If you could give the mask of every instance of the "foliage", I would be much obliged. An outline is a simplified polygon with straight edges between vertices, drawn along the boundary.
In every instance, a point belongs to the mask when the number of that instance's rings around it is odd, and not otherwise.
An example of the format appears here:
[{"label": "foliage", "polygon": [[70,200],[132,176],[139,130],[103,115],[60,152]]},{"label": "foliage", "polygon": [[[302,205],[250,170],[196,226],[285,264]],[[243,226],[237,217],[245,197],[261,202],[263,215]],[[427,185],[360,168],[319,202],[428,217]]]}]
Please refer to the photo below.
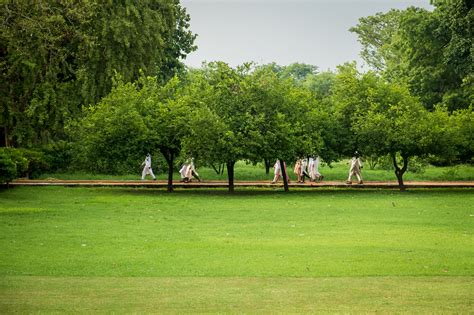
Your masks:
[{"label": "foliage", "polygon": [[474,77],[472,40],[474,37],[472,25],[474,11],[470,2],[466,0],[455,0],[453,1],[434,1],[435,8],[432,12],[422,9],[411,7],[403,11],[393,10],[360,19],[358,25],[350,30],[358,34],[362,47],[362,56],[367,63],[374,68],[381,71],[388,81],[407,83],[412,94],[420,98],[424,106],[429,109],[434,109],[435,105],[442,103],[451,111],[468,108],[473,101],[473,83]]},{"label": "foliage", "polygon": [[59,1],[37,2],[33,3],[18,1],[3,4],[0,16],[3,22],[0,36],[1,102],[5,104],[0,117],[0,126],[4,128],[8,141],[7,145],[24,146],[46,143],[52,140],[65,139],[64,126],[68,120],[80,115],[80,106],[95,103],[110,92],[115,74],[119,73],[126,83],[138,79],[140,70],[147,75],[158,75],[165,81],[177,71],[181,59],[196,48],[193,44],[195,37],[189,30],[189,17],[177,0],[145,0],[137,2],[87,1],[80,3]]},{"label": "foliage", "polygon": [[427,111],[422,105],[418,98],[412,96],[407,88],[403,85],[394,83],[388,84],[380,77],[373,73],[360,74],[354,64],[341,67],[337,77],[334,97],[336,104],[336,114],[345,130],[345,137],[350,138],[343,144],[343,149],[351,148],[359,150],[365,155],[372,157],[390,156],[401,187],[403,187],[403,174],[407,171],[409,159],[416,157],[425,157],[430,154],[443,156],[449,159],[457,155],[456,145],[464,140],[466,136],[460,129],[460,124],[455,125],[456,117],[449,114],[445,108],[440,107],[431,112]]},{"label": "foliage", "polygon": [[4,150],[0,150],[0,183],[7,183],[7,184],[17,177],[17,167],[16,165],[9,154]]},{"label": "foliage", "polygon": [[49,143],[41,146],[41,150],[44,154],[45,159],[48,165],[49,165],[48,170],[52,172],[63,171],[67,171],[73,169],[73,164],[72,166],[73,158],[73,143],[62,140],[57,141]]},{"label": "foliage", "polygon": [[142,76],[136,83],[125,83],[119,82],[112,92],[96,106],[92,106],[86,109],[85,117],[71,126],[72,135],[77,141],[77,160],[84,169],[111,174],[137,172],[143,157],[148,153],[152,153],[156,165],[158,151],[166,159],[168,173],[168,190],[172,190],[172,179],[175,158],[179,156],[184,137],[189,133],[188,123],[191,112],[186,95],[183,94],[182,83],[176,76],[163,85],[159,84],[157,78]]},{"label": "foliage", "polygon": [[15,178],[19,177],[23,177],[34,178],[38,176],[43,172],[51,170],[43,152],[36,150],[25,149],[7,148],[1,148],[0,152],[14,163],[16,171]]}]

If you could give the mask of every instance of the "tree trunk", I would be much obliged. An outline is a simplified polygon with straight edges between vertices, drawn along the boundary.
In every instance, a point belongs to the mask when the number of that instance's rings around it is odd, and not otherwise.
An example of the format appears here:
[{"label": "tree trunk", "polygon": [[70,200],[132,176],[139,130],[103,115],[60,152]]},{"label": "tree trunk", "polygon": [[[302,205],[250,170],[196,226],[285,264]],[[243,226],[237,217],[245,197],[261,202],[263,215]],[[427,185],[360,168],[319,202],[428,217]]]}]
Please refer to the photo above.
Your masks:
[{"label": "tree trunk", "polygon": [[230,161],[227,161],[226,166],[227,164],[228,182],[228,189],[230,193],[233,193],[234,191],[234,169],[235,161]]},{"label": "tree trunk", "polygon": [[0,147],[7,147],[7,127],[3,127],[1,131],[0,132],[1,137],[0,142]]},{"label": "tree trunk", "polygon": [[282,174],[284,186],[284,191],[287,192],[289,191],[288,182],[287,178],[286,169],[284,161],[280,159],[281,174]]},{"label": "tree trunk", "polygon": [[221,171],[220,170],[220,175],[223,175],[224,173],[225,167],[225,163],[222,163],[219,167],[219,168]]},{"label": "tree trunk", "polygon": [[403,165],[402,168],[399,167],[397,162],[396,159],[396,154],[392,154],[393,165],[394,165],[395,170],[395,174],[397,178],[399,185],[400,190],[403,191],[406,189],[406,188],[403,181],[403,176],[407,169],[408,163],[408,156],[402,154]]},{"label": "tree trunk", "polygon": [[160,150],[167,162],[168,166],[168,175],[167,190],[168,192],[172,192],[173,190],[173,172],[174,156],[174,152],[172,151],[168,151]]},{"label": "tree trunk", "polygon": [[221,166],[219,163],[219,169],[218,169],[213,165],[215,164],[211,164],[211,166],[218,176],[219,174],[220,176],[221,170]]},{"label": "tree trunk", "polygon": [[271,164],[270,165],[270,160],[266,159],[264,159],[265,167],[265,171],[267,176],[268,175],[270,170]]}]

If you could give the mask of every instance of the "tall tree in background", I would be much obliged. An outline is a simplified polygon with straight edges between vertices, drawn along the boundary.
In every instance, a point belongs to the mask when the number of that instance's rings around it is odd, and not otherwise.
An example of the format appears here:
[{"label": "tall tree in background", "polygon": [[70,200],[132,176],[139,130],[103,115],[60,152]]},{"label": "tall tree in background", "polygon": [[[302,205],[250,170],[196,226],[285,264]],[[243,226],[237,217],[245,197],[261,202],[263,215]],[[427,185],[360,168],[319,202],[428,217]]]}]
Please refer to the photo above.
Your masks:
[{"label": "tall tree in background", "polygon": [[80,106],[95,103],[110,92],[115,74],[119,73],[126,83],[138,79],[140,69],[146,75],[157,75],[163,80],[169,79],[181,66],[179,60],[196,48],[193,44],[195,36],[189,30],[189,17],[177,0],[144,0],[139,2],[87,1],[79,3],[59,0],[43,2],[3,2],[0,12],[2,27],[0,35],[0,86],[2,107],[0,114],[0,124],[5,145],[26,146],[63,138],[65,121],[80,114]]},{"label": "tall tree in background", "polygon": [[442,1],[432,1],[436,8],[432,12],[422,9],[411,7],[403,11],[395,10],[360,19],[359,24],[350,31],[357,33],[363,47],[361,55],[367,63],[375,69],[381,71],[386,79],[391,82],[397,82],[408,85],[412,94],[418,96],[426,108],[433,109],[436,104],[442,103],[446,105],[450,111],[467,107],[474,102],[473,92],[474,80],[473,69],[474,51],[473,47],[474,30],[473,26],[474,14],[472,1],[464,0]]}]

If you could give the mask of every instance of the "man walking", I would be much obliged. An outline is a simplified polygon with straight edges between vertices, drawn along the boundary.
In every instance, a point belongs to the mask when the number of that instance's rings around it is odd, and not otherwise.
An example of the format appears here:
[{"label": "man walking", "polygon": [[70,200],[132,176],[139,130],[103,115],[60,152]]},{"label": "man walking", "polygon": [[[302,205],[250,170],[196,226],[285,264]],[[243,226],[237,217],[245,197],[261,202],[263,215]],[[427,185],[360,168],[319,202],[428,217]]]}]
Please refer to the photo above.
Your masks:
[{"label": "man walking", "polygon": [[151,156],[149,152],[146,157],[144,162],[140,165],[144,165],[144,167],[142,173],[142,180],[144,180],[146,175],[149,174],[152,176],[153,180],[156,180],[156,178],[152,170],[151,165]]},{"label": "man walking", "polygon": [[350,161],[350,167],[349,176],[346,182],[348,184],[352,184],[352,176],[356,176],[358,180],[358,184],[363,184],[361,173],[362,163],[359,157],[359,154],[356,150],[353,157]]}]

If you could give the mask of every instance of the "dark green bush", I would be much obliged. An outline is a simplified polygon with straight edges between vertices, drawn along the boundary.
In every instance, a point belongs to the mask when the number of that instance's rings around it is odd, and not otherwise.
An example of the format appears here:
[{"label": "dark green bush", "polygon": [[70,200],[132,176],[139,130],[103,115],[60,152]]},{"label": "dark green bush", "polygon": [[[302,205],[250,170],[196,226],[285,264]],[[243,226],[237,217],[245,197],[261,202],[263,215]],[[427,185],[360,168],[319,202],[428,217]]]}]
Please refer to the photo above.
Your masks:
[{"label": "dark green bush", "polygon": [[16,169],[16,173],[15,178],[22,177],[34,178],[43,172],[47,171],[49,169],[49,165],[45,158],[44,153],[40,151],[20,148],[2,148],[0,152],[8,157],[15,165]]},{"label": "dark green bush", "polygon": [[4,151],[6,150],[0,150],[0,183],[8,183],[17,177],[17,167],[16,165],[11,158],[9,154]]},{"label": "dark green bush", "polygon": [[44,154],[44,158],[47,163],[49,167],[48,171],[54,172],[61,171],[66,171],[72,169],[72,156],[73,158],[72,144],[69,142],[60,140],[56,142],[45,145],[42,147],[42,151]]},{"label": "dark green bush", "polygon": [[23,155],[28,161],[28,167],[26,175],[29,178],[34,178],[41,174],[41,173],[45,172],[49,170],[49,164],[47,161],[44,153],[40,151],[28,149],[16,149],[21,151]]}]

